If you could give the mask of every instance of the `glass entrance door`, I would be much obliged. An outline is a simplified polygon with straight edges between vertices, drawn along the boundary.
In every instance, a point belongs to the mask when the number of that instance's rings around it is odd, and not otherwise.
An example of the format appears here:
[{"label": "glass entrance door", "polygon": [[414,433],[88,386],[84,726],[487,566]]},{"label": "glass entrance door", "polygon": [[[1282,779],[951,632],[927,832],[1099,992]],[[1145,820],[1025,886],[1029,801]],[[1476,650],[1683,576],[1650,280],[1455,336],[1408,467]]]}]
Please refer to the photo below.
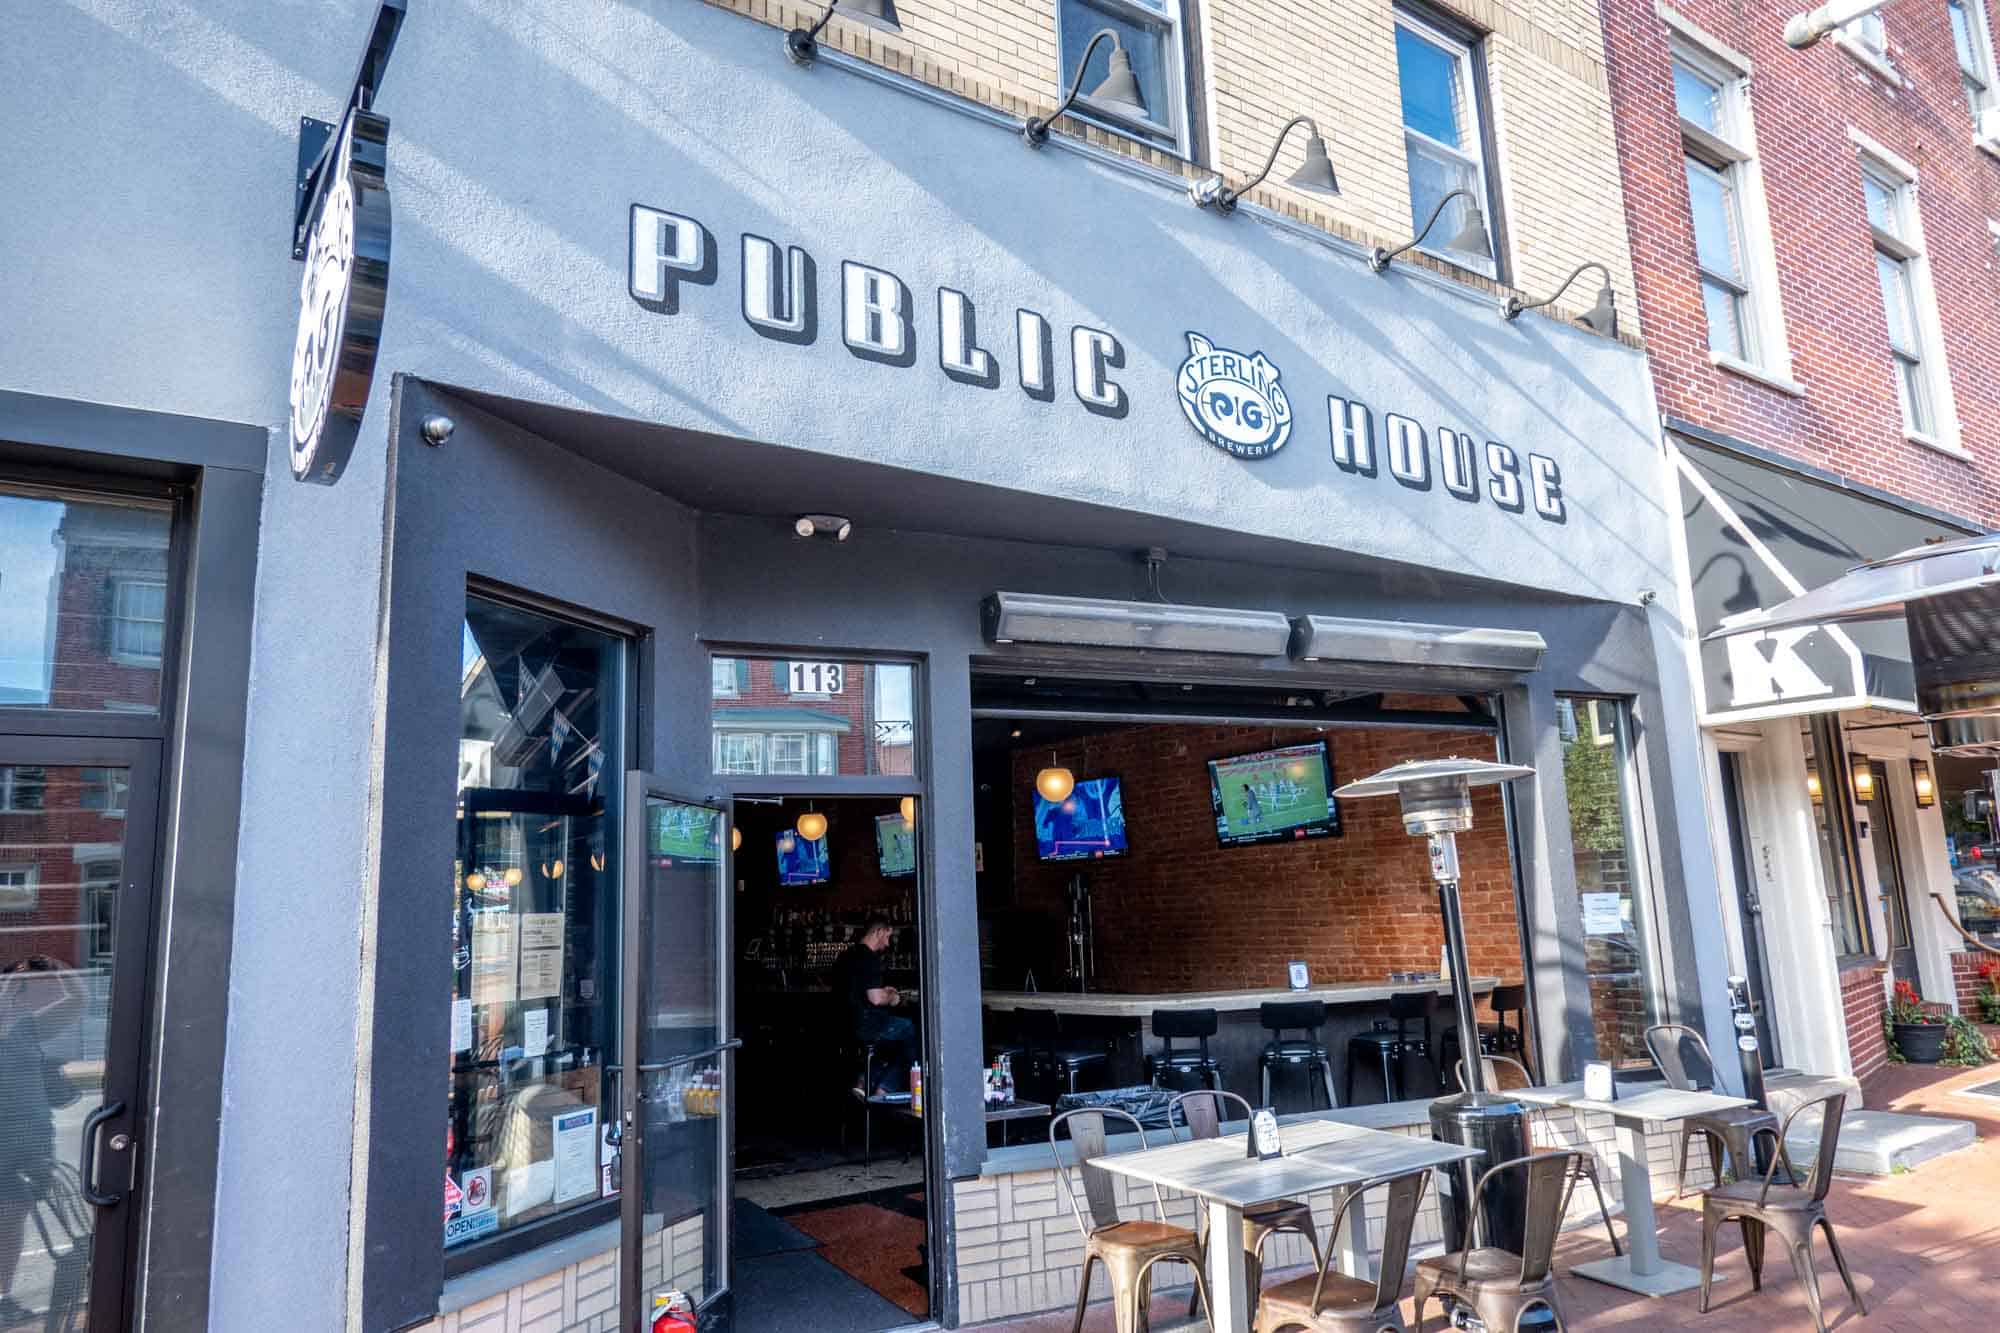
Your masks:
[{"label": "glass entrance door", "polygon": [[1870,840],[1876,865],[1878,890],[1882,897],[1890,934],[1890,962],[1894,979],[1922,989],[1914,944],[1907,889],[1902,868],[1899,832],[1893,818],[1887,768],[1880,761],[1870,761],[1874,779],[1874,798],[1869,812],[1876,829]]},{"label": "glass entrance door", "polygon": [[1765,959],[1764,915],[1755,864],[1750,849],[1742,796],[1741,755],[1725,751],[1720,756],[1723,798],[1739,888],[1739,919],[1750,1002],[1764,1068],[1775,1068],[1781,1063]]},{"label": "glass entrance door", "polygon": [[152,876],[160,745],[152,741],[0,736],[0,1330],[123,1328],[142,1107],[139,1073],[152,910]]},{"label": "glass entrance door", "polygon": [[703,1333],[729,1327],[729,1179],[734,1041],[724,943],[729,938],[730,822],[723,808],[674,795],[646,774],[627,775],[624,992],[621,1010],[622,1068],[634,1075],[621,1078],[621,1327],[628,1333],[649,1333],[658,1312],[684,1305]]}]

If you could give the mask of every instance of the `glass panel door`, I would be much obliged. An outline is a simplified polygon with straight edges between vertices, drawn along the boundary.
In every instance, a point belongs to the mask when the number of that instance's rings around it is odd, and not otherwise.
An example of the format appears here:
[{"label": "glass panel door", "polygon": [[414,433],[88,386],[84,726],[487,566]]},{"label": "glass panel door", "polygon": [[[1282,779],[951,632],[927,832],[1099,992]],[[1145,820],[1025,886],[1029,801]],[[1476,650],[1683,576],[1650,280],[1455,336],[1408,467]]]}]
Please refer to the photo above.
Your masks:
[{"label": "glass panel door", "polygon": [[650,1330],[657,1312],[684,1303],[704,1331],[727,1327],[729,1180],[733,1048],[723,941],[727,939],[730,823],[723,809],[672,795],[644,773],[627,777],[627,876],[622,1066],[637,1077],[620,1078],[623,1218],[621,1233],[621,1327],[631,1333]]},{"label": "glass panel door", "polygon": [[123,1328],[126,1268],[140,1122],[139,1059],[151,910],[151,879],[159,747],[156,742],[0,737],[0,1329]]},{"label": "glass panel door", "polygon": [[1875,828],[1870,840],[1876,865],[1878,890],[1883,900],[1891,937],[1890,960],[1894,978],[1921,989],[1921,983],[1910,918],[1907,888],[1902,868],[1899,834],[1892,812],[1888,771],[1880,761],[1869,761],[1874,777],[1874,795],[1870,812]]}]

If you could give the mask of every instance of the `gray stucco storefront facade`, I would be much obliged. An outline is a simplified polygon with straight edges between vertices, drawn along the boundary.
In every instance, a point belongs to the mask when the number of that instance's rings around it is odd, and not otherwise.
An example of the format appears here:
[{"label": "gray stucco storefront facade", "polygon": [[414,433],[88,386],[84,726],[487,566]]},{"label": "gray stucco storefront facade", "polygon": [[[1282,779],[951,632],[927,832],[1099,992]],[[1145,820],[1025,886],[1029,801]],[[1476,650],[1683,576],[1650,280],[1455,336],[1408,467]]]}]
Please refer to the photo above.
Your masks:
[{"label": "gray stucco storefront facade", "polygon": [[[1671,615],[1673,513],[1643,355],[1547,320],[1501,321],[1491,298],[1411,268],[1374,275],[1357,247],[1248,207],[1225,219],[1190,207],[1181,180],[1060,139],[1031,153],[1001,116],[836,57],[795,69],[774,30],[698,4],[572,6],[560,23],[516,7],[427,8],[406,26],[375,108],[388,116],[394,255],[374,386],[348,473],[330,487],[294,484],[275,430],[262,510],[237,882],[289,885],[310,865],[312,894],[239,893],[235,908],[210,1288],[146,1306],[149,1327],[254,1328],[279,1309],[298,1328],[401,1329],[437,1313],[446,1278],[436,1188],[441,1080],[454,1042],[440,971],[451,937],[452,814],[461,619],[468,578],[605,617],[641,635],[635,764],[710,787],[709,653],[805,650],[908,660],[918,666],[917,780],[925,806],[926,1036],[935,1072],[933,1239],[951,1273],[950,1183],[980,1173],[978,938],[972,895],[971,681],[977,669],[1063,665],[1201,681],[1424,685],[1498,694],[1508,757],[1559,774],[1556,695],[1600,694],[1630,701],[1664,1007],[1723,1041],[1728,1026],[1682,626]],[[157,273],[133,305],[159,352],[149,375],[74,368],[91,308],[42,300],[46,342],[0,359],[0,388],[143,403],[176,384],[159,407],[280,423],[297,271],[281,255],[296,116],[329,114],[374,9],[343,3],[304,41],[281,14],[196,15],[169,30],[105,8],[26,36],[56,64],[64,43],[110,47],[110,72],[161,84],[215,161],[254,161],[262,179],[161,208],[160,241],[242,314],[193,310],[196,337],[173,326],[191,293]],[[979,601],[999,589],[1118,600],[1142,597],[1145,548],[1170,550],[1173,600],[1192,605],[1539,631],[1549,648],[1538,672],[1510,680],[1137,652],[1072,660],[982,636]],[[1573,1068],[1590,1054],[1591,1027],[1563,784],[1544,779],[1510,800],[1541,1043]],[[851,517],[851,542],[800,542],[789,520],[804,511]],[[419,427],[440,412],[458,425],[440,448]],[[37,154],[81,151],[44,126]],[[218,235],[256,262],[215,261]],[[958,1318],[949,1276],[936,1317]]]}]

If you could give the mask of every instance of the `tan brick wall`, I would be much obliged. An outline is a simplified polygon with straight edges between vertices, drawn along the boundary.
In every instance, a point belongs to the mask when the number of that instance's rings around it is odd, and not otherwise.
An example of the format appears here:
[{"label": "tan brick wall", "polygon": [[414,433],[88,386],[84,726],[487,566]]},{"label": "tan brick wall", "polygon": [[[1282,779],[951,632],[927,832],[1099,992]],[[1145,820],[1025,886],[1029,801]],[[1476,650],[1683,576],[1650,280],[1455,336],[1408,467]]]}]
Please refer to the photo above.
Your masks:
[{"label": "tan brick wall", "polygon": [[[1312,116],[1326,138],[1343,193],[1335,200],[1268,185],[1252,192],[1251,200],[1362,244],[1396,246],[1412,231],[1394,51],[1393,0],[1189,0],[1192,34],[1201,40],[1208,87],[1194,90],[1192,113],[1203,122],[1208,161],[1193,163],[1068,120],[1060,130],[1195,179],[1221,171],[1236,184],[1260,166],[1279,128],[1298,113]],[[1489,34],[1483,45],[1498,152],[1497,175],[1514,281],[1529,300],[1544,296],[1576,265],[1593,258],[1610,268],[1626,333],[1636,334],[1637,314],[1597,0],[1443,0],[1434,6]],[[1060,97],[1054,0],[901,0],[896,29],[835,13],[821,40],[839,50],[1013,115],[1046,114]],[[706,0],[775,27],[811,26],[824,6],[777,0]],[[1557,308],[1566,317],[1589,307],[1597,290],[1594,276],[1582,279]],[[1301,161],[1303,134],[1289,139],[1269,179],[1282,182]],[[1410,258],[1482,289],[1496,290],[1485,278],[1421,256]]]},{"label": "tan brick wall", "polygon": [[[411,1333],[616,1333],[618,1326],[618,1251],[614,1248],[459,1309],[418,1327]],[[699,1302],[703,1295],[704,1218],[696,1214],[648,1237],[645,1250],[646,1286],[650,1292],[671,1284]]]}]

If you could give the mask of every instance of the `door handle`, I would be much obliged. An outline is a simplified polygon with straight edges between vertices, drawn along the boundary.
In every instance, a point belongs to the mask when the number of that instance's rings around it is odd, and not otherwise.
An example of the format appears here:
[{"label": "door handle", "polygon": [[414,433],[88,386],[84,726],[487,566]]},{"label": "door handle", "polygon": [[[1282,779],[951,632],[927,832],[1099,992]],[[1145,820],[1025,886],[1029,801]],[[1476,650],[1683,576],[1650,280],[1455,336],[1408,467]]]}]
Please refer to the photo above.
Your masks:
[{"label": "door handle", "polygon": [[102,1125],[125,1112],[123,1101],[113,1101],[99,1106],[88,1115],[82,1125],[80,1165],[80,1191],[84,1201],[98,1208],[108,1208],[122,1203],[123,1193],[107,1193],[97,1189],[96,1172],[96,1141]]}]

